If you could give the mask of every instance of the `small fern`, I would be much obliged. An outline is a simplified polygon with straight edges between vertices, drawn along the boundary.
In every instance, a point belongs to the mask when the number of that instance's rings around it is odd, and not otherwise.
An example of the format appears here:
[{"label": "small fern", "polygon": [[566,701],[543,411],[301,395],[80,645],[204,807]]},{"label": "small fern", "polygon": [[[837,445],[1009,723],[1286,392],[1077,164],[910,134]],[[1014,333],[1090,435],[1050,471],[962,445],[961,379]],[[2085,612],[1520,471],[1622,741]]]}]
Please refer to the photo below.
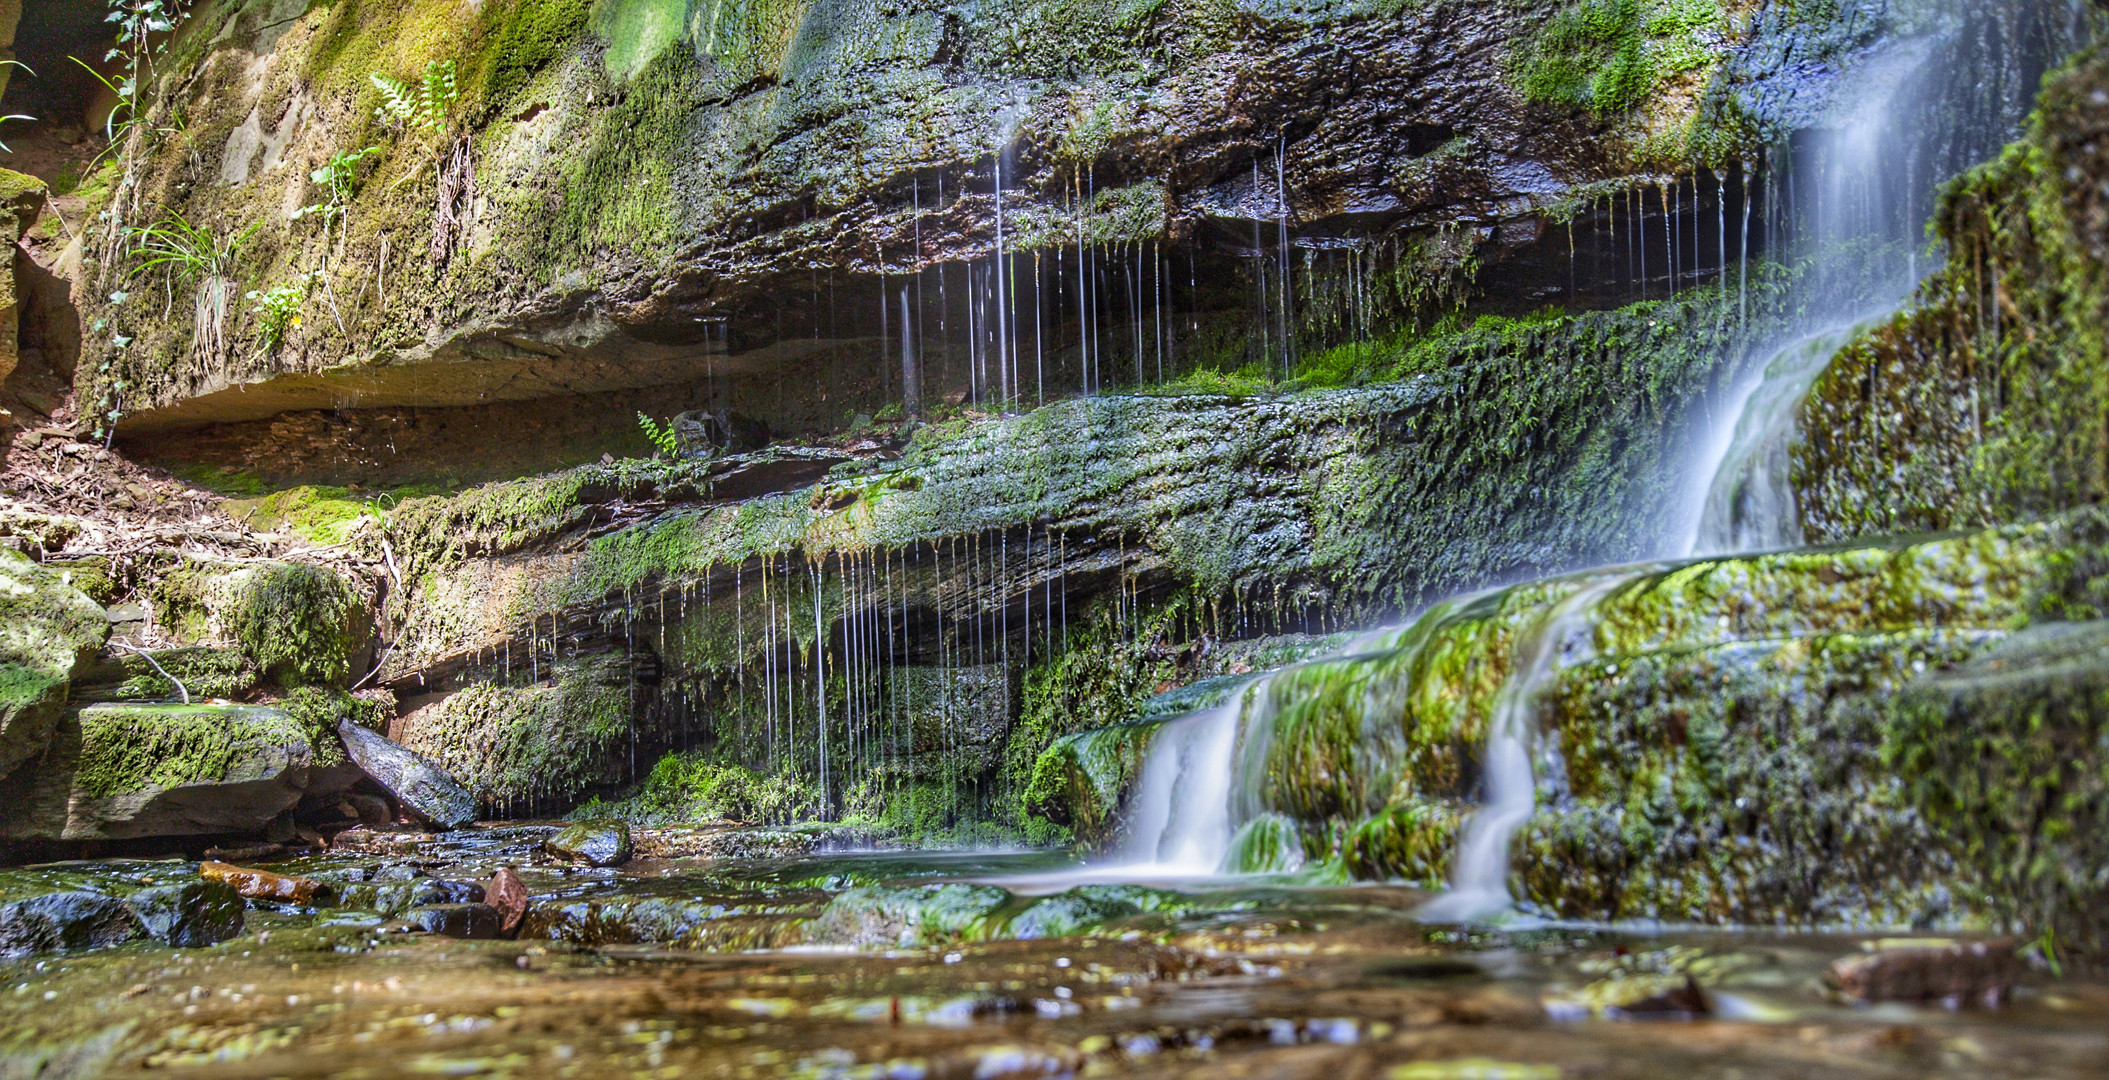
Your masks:
[{"label": "small fern", "polygon": [[637,416],[640,427],[650,442],[664,455],[670,458],[678,456],[678,440],[671,421],[663,425],[656,422],[648,415],[640,411]]},{"label": "small fern", "polygon": [[455,63],[449,60],[430,62],[426,65],[420,82],[415,85],[390,78],[377,72],[370,73],[369,80],[382,95],[383,102],[375,111],[375,116],[383,121],[438,134],[444,133],[448,125],[447,116],[458,96]]}]

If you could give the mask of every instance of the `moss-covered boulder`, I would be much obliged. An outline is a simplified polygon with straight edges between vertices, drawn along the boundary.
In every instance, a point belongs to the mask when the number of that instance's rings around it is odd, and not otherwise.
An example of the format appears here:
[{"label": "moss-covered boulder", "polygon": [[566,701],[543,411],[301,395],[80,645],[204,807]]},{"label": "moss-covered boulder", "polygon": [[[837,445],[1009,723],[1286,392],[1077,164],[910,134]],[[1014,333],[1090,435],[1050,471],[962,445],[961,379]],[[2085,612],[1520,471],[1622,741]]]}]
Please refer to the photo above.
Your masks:
[{"label": "moss-covered boulder", "polygon": [[[1459,827],[1480,795],[1481,759],[1496,712],[1519,702],[1535,716],[1539,812],[1512,842],[1511,894],[1544,910],[1574,917],[1753,923],[2058,926],[2062,935],[2099,914],[2098,876],[2109,872],[2099,790],[2105,756],[2095,691],[2105,667],[2099,631],[2030,631],[2001,646],[2056,594],[2090,595],[2101,578],[2099,513],[2088,511],[2040,523],[1910,541],[1601,571],[1521,585],[1434,609],[1409,628],[1364,638],[1357,653],[1289,667],[1250,691],[1240,710],[1233,818],[1267,825],[1266,863],[1294,853],[1276,834],[1291,828],[1312,857],[1331,857],[1352,874],[1441,884]],[[1073,822],[1103,821],[1128,799],[1156,725],[1134,725],[1063,739],[1041,757],[1034,790]]]},{"label": "moss-covered boulder", "polygon": [[110,626],[103,609],[70,582],[63,571],[42,567],[17,552],[0,547],[0,780],[44,749],[65,706],[70,678],[90,663],[108,635]]},{"label": "moss-covered boulder", "polygon": [[1898,797],[1944,842],[1941,848],[1954,869],[1955,886],[1973,908],[2008,926],[2040,932],[2050,945],[2101,962],[2109,959],[2109,621],[2037,625],[1953,668],[1929,672],[1887,702],[1867,707],[1880,724],[1879,752],[1884,766],[1903,782]]},{"label": "moss-covered boulder", "polygon": [[168,555],[160,556],[148,591],[158,627],[183,642],[234,645],[269,680],[288,687],[312,684],[343,687],[348,684],[370,656],[374,630],[369,593],[330,567],[268,560],[218,560]]},{"label": "moss-covered boulder", "polygon": [[634,779],[633,739],[637,738],[636,687],[628,658],[611,652],[546,661],[550,667],[514,666],[509,680],[501,676],[438,695],[412,699],[396,730],[401,743],[459,780],[478,802],[502,808],[573,804],[590,792],[609,791]]},{"label": "moss-covered boulder", "polygon": [[66,713],[38,769],[20,772],[10,780],[10,797],[0,804],[0,837],[9,840],[80,840],[254,832],[296,805],[305,792],[348,787],[358,779],[332,734],[279,709],[248,705],[100,704]]}]

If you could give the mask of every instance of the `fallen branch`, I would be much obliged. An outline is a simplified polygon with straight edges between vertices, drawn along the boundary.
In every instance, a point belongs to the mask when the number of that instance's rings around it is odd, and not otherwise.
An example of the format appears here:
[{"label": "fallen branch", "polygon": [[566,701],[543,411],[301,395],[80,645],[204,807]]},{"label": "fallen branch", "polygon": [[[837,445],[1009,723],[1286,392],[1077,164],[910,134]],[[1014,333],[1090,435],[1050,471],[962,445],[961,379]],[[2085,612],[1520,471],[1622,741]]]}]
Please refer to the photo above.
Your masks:
[{"label": "fallen branch", "polygon": [[159,665],[150,652],[123,642],[111,642],[112,646],[129,651],[146,660],[153,669],[177,688],[183,704],[190,704],[190,695],[182,682]]}]

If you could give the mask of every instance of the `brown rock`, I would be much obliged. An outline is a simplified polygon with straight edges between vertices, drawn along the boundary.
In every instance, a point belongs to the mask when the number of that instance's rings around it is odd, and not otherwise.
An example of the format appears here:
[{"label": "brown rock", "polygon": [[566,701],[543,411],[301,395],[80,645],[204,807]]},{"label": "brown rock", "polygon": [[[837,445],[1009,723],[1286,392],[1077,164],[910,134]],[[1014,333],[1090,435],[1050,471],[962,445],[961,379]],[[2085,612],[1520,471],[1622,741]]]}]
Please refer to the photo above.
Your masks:
[{"label": "brown rock", "polygon": [[1976,1002],[1991,1007],[2003,1002],[2020,976],[2020,965],[2012,940],[1966,943],[1935,940],[1922,942],[1873,943],[1869,951],[1835,960],[1827,975],[1827,982],[1845,998],[1863,1001],[1915,1001],[1942,1000],[1957,1004]]},{"label": "brown rock", "polygon": [[245,899],[306,904],[324,889],[322,884],[312,879],[277,874],[266,871],[245,868],[222,862],[206,861],[200,865],[200,876],[207,880],[231,885]]},{"label": "brown rock", "polygon": [[526,914],[529,902],[529,895],[523,881],[512,867],[501,867],[492,876],[484,891],[484,901],[497,910],[501,918],[501,932],[508,937],[516,935]]},{"label": "brown rock", "polygon": [[437,841],[436,835],[418,826],[367,826],[361,825],[336,834],[332,842],[334,849],[384,855],[402,855],[414,853]]}]

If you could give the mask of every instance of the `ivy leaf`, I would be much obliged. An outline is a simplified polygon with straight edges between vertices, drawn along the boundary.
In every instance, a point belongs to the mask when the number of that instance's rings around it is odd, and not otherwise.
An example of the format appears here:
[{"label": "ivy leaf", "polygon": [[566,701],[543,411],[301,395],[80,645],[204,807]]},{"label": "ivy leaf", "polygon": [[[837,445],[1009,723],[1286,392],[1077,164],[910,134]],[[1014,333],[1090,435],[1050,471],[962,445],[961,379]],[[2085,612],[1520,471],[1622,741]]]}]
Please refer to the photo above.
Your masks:
[{"label": "ivy leaf", "polygon": [[127,347],[135,338],[123,335],[113,335],[111,343],[113,347],[121,349]]}]

